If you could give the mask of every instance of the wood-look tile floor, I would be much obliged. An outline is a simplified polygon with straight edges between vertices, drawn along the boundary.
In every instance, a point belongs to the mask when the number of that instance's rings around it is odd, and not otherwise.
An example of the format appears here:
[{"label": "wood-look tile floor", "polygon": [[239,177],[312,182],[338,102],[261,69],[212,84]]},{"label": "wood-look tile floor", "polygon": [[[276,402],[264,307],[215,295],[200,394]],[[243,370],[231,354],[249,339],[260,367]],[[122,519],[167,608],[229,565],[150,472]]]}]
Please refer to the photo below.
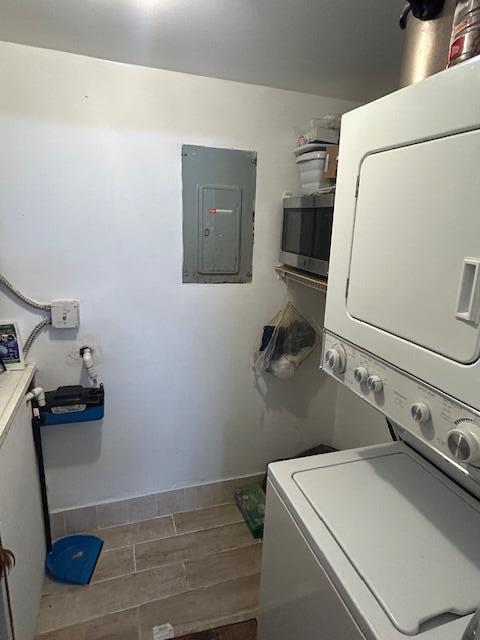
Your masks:
[{"label": "wood-look tile floor", "polygon": [[248,620],[256,615],[262,545],[252,538],[235,504],[225,504],[206,509],[176,514],[134,524],[102,529],[94,532],[104,540],[104,546],[90,585],[83,587],[63,585],[46,578],[37,627],[37,640],[153,640],[153,627],[167,624],[172,625],[175,637]]},{"label": "wood-look tile floor", "polygon": [[203,631],[183,636],[177,640],[256,640],[257,624],[255,618],[247,621],[221,627],[210,630]]}]

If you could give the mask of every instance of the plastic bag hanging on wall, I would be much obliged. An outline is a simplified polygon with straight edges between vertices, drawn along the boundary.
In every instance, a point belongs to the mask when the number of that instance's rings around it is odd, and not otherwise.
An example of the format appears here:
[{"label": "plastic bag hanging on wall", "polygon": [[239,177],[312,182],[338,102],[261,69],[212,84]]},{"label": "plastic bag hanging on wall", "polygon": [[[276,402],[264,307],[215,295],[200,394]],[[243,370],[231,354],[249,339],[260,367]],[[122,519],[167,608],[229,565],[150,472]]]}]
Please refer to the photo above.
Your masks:
[{"label": "plastic bag hanging on wall", "polygon": [[291,302],[288,302],[280,312],[267,324],[263,328],[262,333],[257,342],[252,360],[253,367],[259,373],[269,372],[279,378],[284,379],[292,377],[297,369],[316,347],[318,339],[318,333],[311,323],[304,318]]}]

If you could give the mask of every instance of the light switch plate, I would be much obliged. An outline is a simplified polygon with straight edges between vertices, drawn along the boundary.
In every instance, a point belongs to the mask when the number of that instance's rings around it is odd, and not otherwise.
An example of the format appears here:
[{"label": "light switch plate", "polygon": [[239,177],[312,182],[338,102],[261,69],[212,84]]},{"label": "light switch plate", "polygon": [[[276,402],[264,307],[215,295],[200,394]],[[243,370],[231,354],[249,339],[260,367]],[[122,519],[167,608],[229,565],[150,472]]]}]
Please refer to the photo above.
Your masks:
[{"label": "light switch plate", "polygon": [[78,328],[80,324],[79,311],[79,301],[75,300],[56,300],[51,302],[51,307],[52,327],[59,329],[73,329]]}]

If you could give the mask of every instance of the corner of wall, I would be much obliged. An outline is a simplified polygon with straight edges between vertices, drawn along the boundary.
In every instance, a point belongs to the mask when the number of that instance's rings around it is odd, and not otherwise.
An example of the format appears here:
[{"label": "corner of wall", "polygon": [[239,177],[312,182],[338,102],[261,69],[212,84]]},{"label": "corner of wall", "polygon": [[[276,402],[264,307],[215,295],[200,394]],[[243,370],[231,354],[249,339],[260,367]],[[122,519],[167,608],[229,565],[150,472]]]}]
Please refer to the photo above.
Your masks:
[{"label": "corner of wall", "polygon": [[390,441],[390,437],[384,415],[341,384],[338,384],[336,399],[334,426],[332,445],[338,449],[347,449],[372,445]]}]

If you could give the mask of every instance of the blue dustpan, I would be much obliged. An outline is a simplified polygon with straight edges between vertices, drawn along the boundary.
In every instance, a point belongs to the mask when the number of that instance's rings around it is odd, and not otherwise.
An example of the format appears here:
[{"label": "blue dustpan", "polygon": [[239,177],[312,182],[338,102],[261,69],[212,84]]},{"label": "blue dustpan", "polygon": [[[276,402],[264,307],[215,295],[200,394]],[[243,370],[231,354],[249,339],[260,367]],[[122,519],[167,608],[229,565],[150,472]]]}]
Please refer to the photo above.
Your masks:
[{"label": "blue dustpan", "polygon": [[70,584],[85,585],[89,583],[94,572],[103,545],[103,541],[98,537],[91,535],[72,535],[60,539],[53,543],[51,551],[46,554],[46,568],[48,573],[54,580]]}]

